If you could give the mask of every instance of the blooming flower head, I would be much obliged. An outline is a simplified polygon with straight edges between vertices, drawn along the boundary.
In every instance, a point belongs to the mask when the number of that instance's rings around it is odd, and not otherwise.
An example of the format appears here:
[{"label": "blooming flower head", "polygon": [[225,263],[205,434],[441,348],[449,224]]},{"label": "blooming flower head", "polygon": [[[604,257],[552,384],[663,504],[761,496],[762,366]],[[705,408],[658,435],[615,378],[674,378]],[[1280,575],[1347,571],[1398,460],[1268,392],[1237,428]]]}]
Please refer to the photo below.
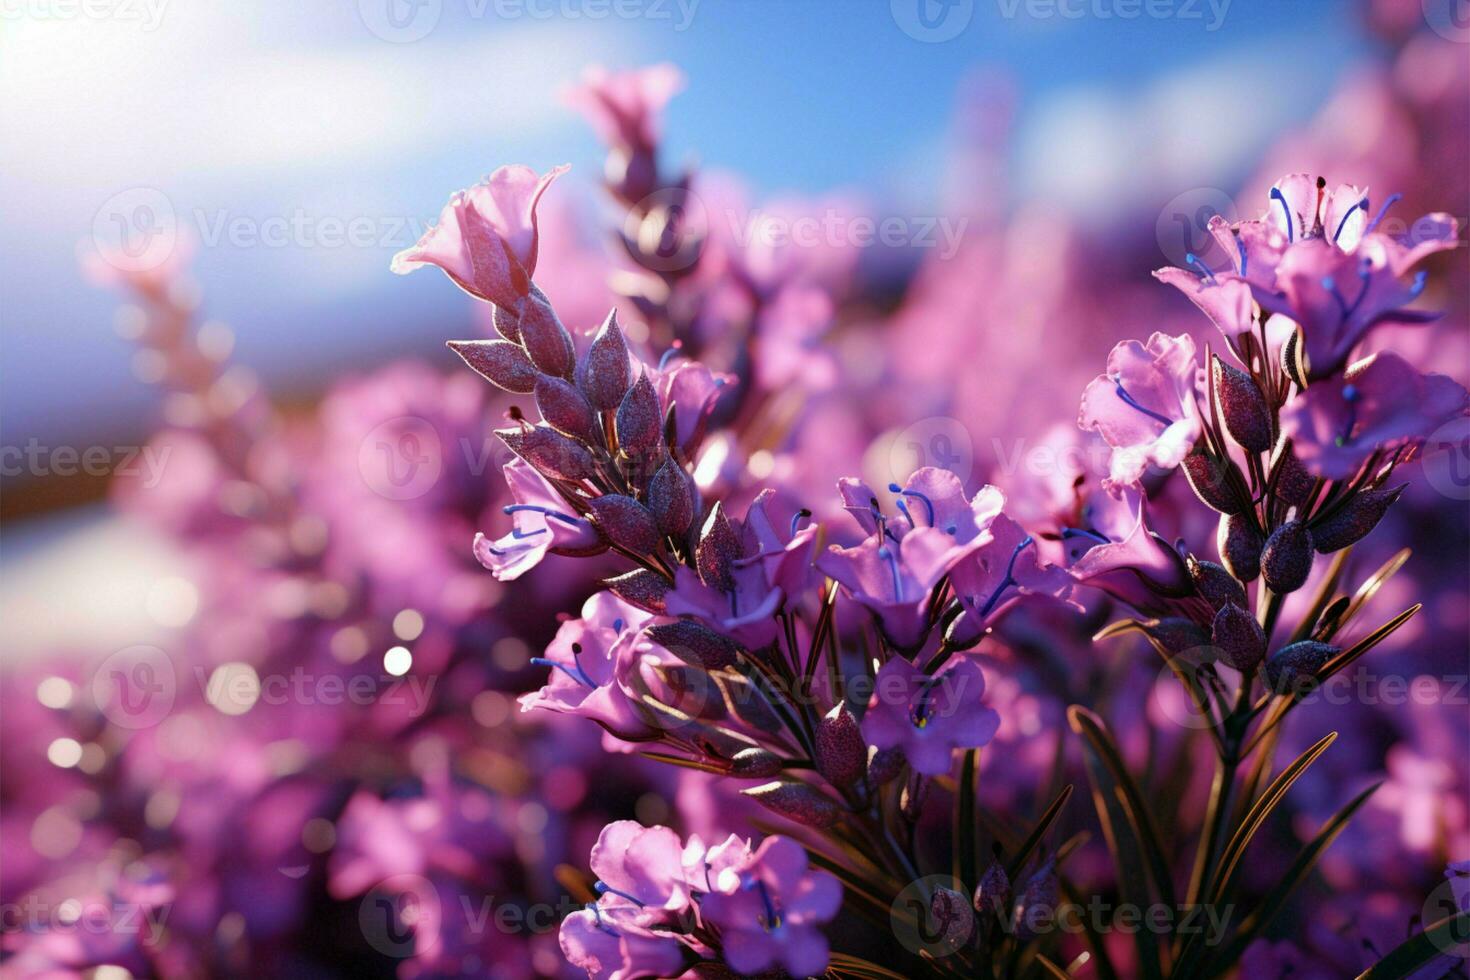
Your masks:
[{"label": "blooming flower head", "polygon": [[626,150],[640,150],[654,147],[659,137],[659,116],[672,98],[683,88],[685,80],[682,72],[673,64],[664,63],[627,71],[613,72],[595,64],[584,71],[580,84],[570,87],[564,94],[565,102],[583,113],[605,145]]},{"label": "blooming flower head", "polygon": [[1348,479],[1375,453],[1421,444],[1440,426],[1470,410],[1470,396],[1458,383],[1440,374],[1422,374],[1396,354],[1385,350],[1351,365],[1342,376],[1318,381],[1287,403],[1281,414],[1281,427],[1301,462],[1312,472],[1328,479]]},{"label": "blooming flower head", "polygon": [[1201,379],[1194,341],[1187,335],[1172,337],[1157,332],[1151,335],[1146,345],[1134,340],[1119,343],[1108,356],[1106,372],[1092,381],[1084,391],[1078,419],[1080,428],[1097,431],[1114,450],[1105,486],[1116,487],[1138,483],[1150,465],[1172,470],[1184,458],[1200,435],[1201,427],[1196,401]]},{"label": "blooming flower head", "polygon": [[1070,594],[1074,582],[1064,569],[1040,560],[1033,538],[1021,526],[1004,514],[998,514],[989,527],[991,541],[957,563],[951,574],[951,582],[964,610],[947,635],[952,645],[961,648],[974,643],[989,625],[1022,598],[1029,595],[1048,595],[1064,599]]},{"label": "blooming flower head", "polygon": [[798,978],[823,973],[829,961],[828,943],[817,926],[836,917],[842,902],[842,889],[837,879],[827,872],[810,870],[806,851],[791,838],[771,836],[743,860],[718,872],[714,890],[702,900],[702,912],[719,928],[725,962],[738,973],[751,976],[777,967]]},{"label": "blooming flower head", "polygon": [[547,187],[569,167],[558,166],[539,178],[528,166],[503,166],[474,186],[453,195],[434,226],[429,229],[414,246],[395,255],[392,270],[403,275],[425,265],[439,266],[461,289],[501,307],[512,308],[527,295],[536,266],[538,243],[536,206]]},{"label": "blooming flower head", "polygon": [[1156,611],[1167,607],[1169,597],[1187,595],[1193,590],[1185,564],[1177,551],[1147,527],[1144,495],[1135,489],[1125,488],[1117,494],[1098,492],[1092,495],[1083,510],[1084,527],[1063,529],[1063,536],[1069,545],[1070,573],[1080,582],[1103,590],[1142,611]]},{"label": "blooming flower head", "polygon": [[665,934],[652,932],[627,921],[618,911],[628,906],[605,906],[600,901],[572,913],[563,920],[559,935],[559,944],[569,963],[586,971],[591,980],[634,980],[641,977],[677,975],[685,963],[684,947],[679,941]]},{"label": "blooming flower head", "polygon": [[996,734],[1000,721],[998,713],[981,703],[986,684],[980,667],[966,658],[932,677],[902,657],[893,657],[881,667],[874,681],[874,691],[861,725],[866,742],[879,749],[901,749],[914,771],[928,775],[949,773],[953,749],[984,747]]},{"label": "blooming flower head", "polygon": [[547,479],[518,456],[504,465],[504,474],[514,502],[504,509],[513,516],[513,528],[510,533],[493,542],[483,534],[476,534],[473,545],[474,556],[501,581],[515,580],[540,563],[547,553],[579,555],[591,554],[605,549],[606,543],[591,522],[575,513]]}]

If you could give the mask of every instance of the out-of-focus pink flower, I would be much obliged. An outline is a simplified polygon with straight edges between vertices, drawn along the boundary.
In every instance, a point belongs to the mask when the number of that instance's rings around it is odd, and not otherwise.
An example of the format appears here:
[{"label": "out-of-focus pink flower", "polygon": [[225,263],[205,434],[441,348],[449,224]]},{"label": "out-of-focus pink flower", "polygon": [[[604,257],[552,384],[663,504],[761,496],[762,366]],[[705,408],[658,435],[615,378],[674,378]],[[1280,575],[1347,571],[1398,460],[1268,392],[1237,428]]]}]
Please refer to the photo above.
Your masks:
[{"label": "out-of-focus pink flower", "polygon": [[866,742],[880,749],[900,748],[915,771],[931,776],[949,772],[953,749],[985,746],[997,732],[1001,719],[996,711],[980,703],[986,686],[980,667],[968,659],[959,659],[953,666],[931,677],[902,657],[893,657],[881,667],[874,681],[874,692],[861,725]]},{"label": "out-of-focus pink flower", "polygon": [[715,891],[704,897],[701,908],[710,921],[719,926],[724,959],[735,972],[751,976],[777,967],[798,978],[823,973],[829,961],[828,943],[817,926],[836,917],[842,902],[842,887],[836,878],[827,872],[810,870],[806,852],[794,839],[773,835],[743,861],[718,872]]},{"label": "out-of-focus pink flower", "polygon": [[1342,376],[1318,381],[1287,403],[1281,414],[1281,431],[1292,440],[1296,455],[1311,472],[1329,479],[1348,479],[1375,452],[1422,444],[1438,427],[1470,410],[1470,394],[1452,379],[1438,374],[1421,374],[1395,353],[1384,351],[1353,364]]},{"label": "out-of-focus pink flower", "polygon": [[536,267],[538,243],[536,205],[549,184],[570,167],[562,165],[539,177],[528,166],[503,166],[474,186],[453,195],[434,226],[429,229],[414,246],[393,256],[392,271],[403,275],[425,265],[437,265],[461,288],[480,299],[511,309],[527,295]]},{"label": "out-of-focus pink flower", "polygon": [[585,69],[580,83],[567,89],[563,96],[566,103],[583,114],[606,146],[627,149],[645,149],[655,146],[659,138],[659,116],[672,98],[684,87],[684,74],[675,65],[663,63],[629,71],[611,72],[602,66],[594,65]]},{"label": "out-of-focus pink flower", "polygon": [[1136,485],[1150,464],[1169,470],[1178,465],[1197,440],[1202,429],[1196,403],[1202,373],[1196,361],[1195,342],[1187,335],[1172,337],[1157,332],[1151,335],[1146,345],[1134,340],[1119,343],[1108,356],[1106,372],[1092,381],[1084,391],[1078,419],[1080,428],[1097,431],[1113,449],[1108,486]]}]

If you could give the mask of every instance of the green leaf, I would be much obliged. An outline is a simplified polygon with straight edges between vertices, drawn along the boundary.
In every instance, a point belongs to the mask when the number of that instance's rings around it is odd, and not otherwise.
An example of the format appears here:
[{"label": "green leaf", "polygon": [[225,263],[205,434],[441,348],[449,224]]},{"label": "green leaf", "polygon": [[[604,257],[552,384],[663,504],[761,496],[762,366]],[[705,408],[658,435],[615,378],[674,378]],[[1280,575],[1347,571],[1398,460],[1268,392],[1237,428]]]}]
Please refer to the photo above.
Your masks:
[{"label": "green leaf", "polygon": [[1461,912],[1434,923],[1393,950],[1375,965],[1358,976],[1357,980],[1395,980],[1405,977],[1439,957],[1459,958],[1453,949],[1470,942],[1470,913]]}]

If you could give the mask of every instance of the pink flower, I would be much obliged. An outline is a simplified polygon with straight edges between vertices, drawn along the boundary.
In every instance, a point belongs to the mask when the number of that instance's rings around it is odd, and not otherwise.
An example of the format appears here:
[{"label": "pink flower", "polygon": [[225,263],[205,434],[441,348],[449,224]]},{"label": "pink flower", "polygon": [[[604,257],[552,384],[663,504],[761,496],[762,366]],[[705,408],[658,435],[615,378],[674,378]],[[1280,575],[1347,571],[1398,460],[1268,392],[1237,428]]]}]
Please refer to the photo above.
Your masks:
[{"label": "pink flower", "polygon": [[625,917],[614,911],[605,911],[599,902],[572,913],[563,920],[559,935],[559,943],[564,955],[573,966],[585,970],[591,980],[625,980],[653,976],[674,976],[682,970],[685,961],[684,948],[679,941],[664,934],[656,934],[622,921]]},{"label": "pink flower", "polygon": [[558,166],[539,178],[529,167],[515,165],[502,167],[471,188],[453,194],[437,221],[414,246],[396,254],[392,262],[392,271],[403,275],[425,265],[437,265],[459,286],[476,297],[512,309],[528,292],[536,267],[538,244],[536,206],[545,189],[570,167]]},{"label": "pink flower", "polygon": [[874,682],[874,691],[861,725],[866,742],[879,749],[900,748],[915,771],[932,776],[949,772],[953,749],[984,747],[996,734],[1000,721],[998,713],[980,703],[986,686],[982,670],[969,659],[959,659],[952,667],[936,675],[929,676],[902,657],[892,657],[879,671]]},{"label": "pink flower", "polygon": [[606,548],[606,543],[589,521],[577,515],[549,482],[524,460],[516,457],[504,465],[504,474],[515,503],[504,509],[513,516],[513,531],[493,543],[482,533],[476,535],[473,544],[474,557],[500,581],[514,580],[540,563],[547,553],[581,555],[596,553]]},{"label": "pink flower", "polygon": [[718,872],[714,890],[701,902],[704,915],[720,929],[724,961],[739,974],[754,975],[779,967],[795,978],[823,973],[829,962],[828,944],[818,926],[836,917],[842,903],[842,887],[836,878],[827,872],[810,870],[806,852],[794,839],[774,835],[742,861]]},{"label": "pink flower", "polygon": [[[598,892],[620,897],[649,912],[678,912],[688,907],[691,892],[685,881],[685,848],[675,831],[663,826],[646,828],[635,821],[621,820],[605,826],[591,852],[590,868],[598,877]],[[691,862],[703,853],[696,837],[691,843],[697,853],[691,855]]]},{"label": "pink flower", "polygon": [[1096,430],[1113,449],[1109,475],[1103,485],[1114,488],[1138,483],[1150,464],[1170,470],[1181,462],[1200,435],[1201,425],[1196,403],[1202,372],[1196,361],[1196,345],[1188,335],[1172,337],[1157,332],[1151,335],[1146,346],[1133,339],[1116,345],[1108,356],[1106,373],[1095,378],[1084,391],[1077,424],[1085,430]]},{"label": "pink flower", "polygon": [[976,642],[989,625],[1025,596],[1046,594],[1064,600],[1070,593],[1074,582],[1065,569],[1043,562],[1039,557],[1032,537],[1018,524],[1004,514],[998,514],[990,526],[990,541],[958,563],[951,572],[951,582],[964,610],[947,633],[953,646],[962,648]]},{"label": "pink flower", "polygon": [[1421,374],[1395,353],[1384,351],[1352,364],[1342,376],[1318,381],[1290,401],[1281,412],[1281,429],[1292,442],[1295,455],[1311,472],[1329,479],[1349,479],[1374,452],[1421,444],[1440,426],[1470,410],[1470,394],[1452,379],[1438,374]]},{"label": "pink flower", "polygon": [[619,72],[610,72],[602,66],[590,66],[584,71],[581,83],[564,92],[564,102],[583,113],[602,141],[608,146],[638,150],[654,147],[659,137],[659,116],[672,98],[683,88],[685,80],[682,72],[673,64],[664,63],[643,68]]},{"label": "pink flower", "polygon": [[1186,566],[1177,552],[1147,526],[1144,495],[1136,489],[1124,487],[1118,495],[1099,491],[1091,496],[1083,511],[1084,528],[1064,528],[1063,535],[1069,544],[1070,572],[1077,581],[1100,589],[1142,611],[1158,611],[1168,608],[1168,598],[1191,594],[1193,587]]}]

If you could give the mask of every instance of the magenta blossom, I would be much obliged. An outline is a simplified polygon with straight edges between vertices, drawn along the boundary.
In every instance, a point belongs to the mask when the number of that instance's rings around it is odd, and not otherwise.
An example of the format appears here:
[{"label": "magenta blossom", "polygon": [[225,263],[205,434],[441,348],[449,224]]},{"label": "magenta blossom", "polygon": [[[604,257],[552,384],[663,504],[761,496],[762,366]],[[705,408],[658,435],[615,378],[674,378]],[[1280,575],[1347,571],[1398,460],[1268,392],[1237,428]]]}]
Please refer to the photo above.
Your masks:
[{"label": "magenta blossom", "polygon": [[939,674],[930,677],[903,657],[892,657],[879,671],[874,682],[874,692],[862,721],[864,740],[878,749],[900,748],[916,773],[939,775],[950,771],[952,751],[958,748],[978,748],[988,744],[1000,727],[999,713],[981,703],[985,688],[984,676],[978,664],[963,658]]},{"label": "magenta blossom", "polygon": [[717,890],[705,896],[701,908],[708,920],[719,927],[725,961],[732,970],[744,975],[755,975],[779,967],[795,978],[822,974],[829,962],[828,942],[817,926],[834,918],[842,905],[842,887],[836,878],[827,872],[810,870],[806,851],[793,839],[772,835],[742,861],[720,872],[715,883]]},{"label": "magenta blossom", "polygon": [[604,550],[608,546],[591,522],[577,515],[549,481],[522,459],[515,457],[504,465],[504,472],[514,503],[504,509],[513,516],[513,530],[494,543],[482,533],[476,535],[473,545],[474,557],[500,581],[514,580],[535,567],[547,554],[586,555]]},{"label": "magenta blossom", "polygon": [[962,648],[973,644],[995,620],[1025,596],[1046,594],[1063,600],[1070,595],[1074,582],[1066,570],[1041,560],[1033,539],[1021,526],[1004,514],[999,514],[990,525],[991,541],[958,563],[951,573],[951,582],[963,608],[961,615],[952,626],[948,635],[951,645]]},{"label": "magenta blossom", "polygon": [[652,617],[604,591],[591,596],[584,605],[582,618],[563,623],[543,657],[532,661],[553,668],[547,683],[540,690],[519,697],[523,712],[538,708],[590,718],[623,739],[638,740],[655,734],[638,702],[642,680],[638,673],[639,664],[650,648],[640,642],[641,629]]},{"label": "magenta blossom", "polygon": [[1270,205],[1261,219],[1286,236],[1288,243],[1313,238],[1324,238],[1344,251],[1351,252],[1356,248],[1368,226],[1367,210],[1369,202],[1366,190],[1347,184],[1339,185],[1335,190],[1327,191],[1324,181],[1304,173],[1293,173],[1278,180],[1269,193]]},{"label": "magenta blossom", "polygon": [[1282,432],[1291,439],[1296,456],[1311,472],[1329,479],[1348,479],[1373,453],[1422,444],[1440,426],[1470,410],[1470,394],[1452,379],[1438,374],[1422,374],[1395,353],[1384,351],[1352,364],[1342,376],[1316,382],[1286,405],[1281,414]]},{"label": "magenta blossom", "polygon": [[536,266],[538,245],[536,206],[547,187],[569,167],[560,165],[539,178],[528,166],[503,166],[474,186],[454,194],[436,222],[414,246],[398,253],[391,262],[394,273],[405,274],[425,265],[437,265],[460,287],[476,297],[510,309],[528,294]]},{"label": "magenta blossom", "polygon": [[1098,588],[1142,611],[1157,611],[1167,606],[1168,598],[1191,594],[1193,587],[1187,569],[1178,552],[1148,528],[1144,495],[1135,489],[1125,488],[1117,494],[1097,492],[1091,495],[1082,512],[1084,527],[1063,529],[1063,536],[1068,545],[1069,571],[1078,582]]},{"label": "magenta blossom", "polygon": [[572,913],[563,920],[559,935],[559,944],[569,963],[586,971],[591,980],[634,980],[641,977],[678,975],[685,962],[684,947],[678,940],[639,927],[626,920],[627,916],[621,913],[633,907],[626,905],[606,907],[600,902]]},{"label": "magenta blossom", "polygon": [[1084,391],[1078,419],[1080,428],[1097,431],[1113,449],[1109,475],[1104,486],[1115,487],[1136,484],[1151,464],[1168,470],[1178,465],[1200,436],[1201,426],[1196,401],[1202,374],[1196,360],[1196,345],[1188,335],[1172,337],[1155,332],[1145,345],[1131,339],[1116,345],[1108,356],[1106,372],[1093,380]]},{"label": "magenta blossom", "polygon": [[[685,881],[685,848],[675,831],[663,826],[646,828],[635,821],[621,820],[605,826],[591,852],[590,868],[598,877],[598,892],[631,901],[637,909],[649,914],[681,911],[689,906],[690,890]],[[703,848],[696,837],[691,843],[690,863],[702,857]]]},{"label": "magenta blossom", "polygon": [[570,87],[564,94],[564,101],[584,115],[605,145],[626,150],[640,150],[654,147],[659,137],[659,116],[672,98],[683,88],[685,80],[682,72],[672,64],[665,63],[628,71],[610,72],[602,66],[588,66],[579,85]]}]

